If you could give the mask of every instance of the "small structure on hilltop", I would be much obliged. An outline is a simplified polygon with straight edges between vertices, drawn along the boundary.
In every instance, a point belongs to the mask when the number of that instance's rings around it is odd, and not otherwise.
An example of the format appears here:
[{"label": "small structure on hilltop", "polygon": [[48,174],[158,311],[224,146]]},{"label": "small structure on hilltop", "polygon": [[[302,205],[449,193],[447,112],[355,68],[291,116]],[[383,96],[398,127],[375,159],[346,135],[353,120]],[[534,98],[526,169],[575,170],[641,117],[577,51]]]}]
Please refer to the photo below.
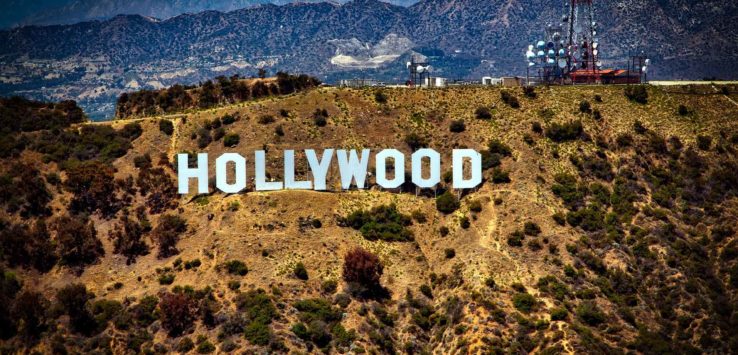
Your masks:
[{"label": "small structure on hilltop", "polygon": [[415,59],[417,58],[414,54],[411,58],[411,61],[407,62],[406,66],[409,73],[409,77],[406,83],[407,86],[412,87],[423,84],[425,79],[426,79],[430,76],[430,72],[432,68],[427,61]]}]

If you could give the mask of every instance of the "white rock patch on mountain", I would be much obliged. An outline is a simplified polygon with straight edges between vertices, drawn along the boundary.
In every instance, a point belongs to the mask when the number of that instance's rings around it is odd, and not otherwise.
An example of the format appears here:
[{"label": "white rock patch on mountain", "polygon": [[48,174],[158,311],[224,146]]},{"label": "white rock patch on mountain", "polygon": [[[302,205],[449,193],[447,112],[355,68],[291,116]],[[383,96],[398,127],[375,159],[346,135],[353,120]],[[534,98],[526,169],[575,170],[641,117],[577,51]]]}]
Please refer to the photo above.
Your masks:
[{"label": "white rock patch on mountain", "polygon": [[331,64],[335,65],[342,68],[377,68],[385,64],[393,61],[412,48],[414,44],[409,38],[397,36],[397,34],[391,33],[375,44],[368,43],[364,43],[355,38],[347,39],[349,40],[339,39],[329,40],[328,43],[336,47],[335,55],[330,60]]}]

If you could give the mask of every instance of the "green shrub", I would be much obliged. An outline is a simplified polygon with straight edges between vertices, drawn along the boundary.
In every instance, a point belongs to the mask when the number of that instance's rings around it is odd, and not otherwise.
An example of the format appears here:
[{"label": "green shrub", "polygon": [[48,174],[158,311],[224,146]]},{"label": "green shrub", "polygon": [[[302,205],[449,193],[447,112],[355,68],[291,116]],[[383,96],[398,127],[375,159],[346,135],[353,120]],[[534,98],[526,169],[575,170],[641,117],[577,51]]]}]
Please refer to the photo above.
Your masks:
[{"label": "green shrub", "polygon": [[414,220],[419,223],[425,223],[427,222],[427,218],[423,212],[419,210],[414,210],[411,215],[413,220]]},{"label": "green shrub", "polygon": [[455,249],[452,248],[448,248],[444,250],[444,252],[446,259],[451,259],[455,257],[456,253],[455,254]]},{"label": "green shrub", "polygon": [[564,213],[560,212],[556,212],[556,213],[552,215],[552,217],[557,224],[561,226],[564,226],[566,223],[566,216]]},{"label": "green shrub", "polygon": [[697,145],[699,149],[705,151],[709,151],[711,147],[712,143],[712,137],[704,135],[698,135],[697,138]]},{"label": "green shrub", "polygon": [[509,175],[509,172],[505,171],[500,168],[494,168],[492,172],[492,182],[495,183],[499,184],[506,183],[510,183],[511,179]]},{"label": "green shrub", "polygon": [[685,116],[690,114],[690,110],[685,106],[686,105],[680,104],[678,108],[678,114],[681,116]]},{"label": "green shrub", "polygon": [[563,142],[577,140],[583,135],[584,131],[581,121],[571,121],[566,123],[560,124],[555,122],[548,125],[545,130],[545,136],[553,141],[558,143]]},{"label": "green shrub", "polygon": [[421,293],[430,299],[434,299],[433,298],[432,290],[430,286],[426,284],[424,284],[419,287]]},{"label": "green shrub", "polygon": [[269,124],[275,122],[275,118],[271,115],[261,115],[257,120],[258,123],[264,125]]},{"label": "green shrub", "polygon": [[159,121],[159,130],[163,133],[170,136],[173,134],[174,128],[173,123],[169,120],[168,120],[163,119]]},{"label": "green shrub", "polygon": [[459,133],[464,132],[466,128],[465,124],[463,120],[455,120],[451,122],[449,130],[453,133]]},{"label": "green shrub", "polygon": [[198,345],[196,349],[197,353],[202,354],[207,354],[211,353],[215,351],[215,347],[210,341],[206,340],[198,344]]},{"label": "green shrub", "polygon": [[477,200],[472,200],[469,204],[469,209],[471,212],[478,213],[482,211],[482,204],[480,200],[476,199]]},{"label": "green shrub", "polygon": [[646,104],[648,101],[648,93],[646,87],[643,85],[630,85],[625,88],[624,93],[627,98],[632,101],[642,104]]},{"label": "green shrub", "polygon": [[537,236],[541,233],[541,229],[538,225],[537,223],[530,221],[526,222],[525,222],[524,226],[524,230],[523,230],[526,235],[533,236]]},{"label": "green shrub", "polygon": [[512,108],[516,108],[514,109],[520,108],[520,104],[519,103],[518,98],[508,91],[501,91],[501,100]]},{"label": "green shrub", "polygon": [[436,198],[436,207],[438,211],[445,214],[449,214],[455,211],[460,207],[460,203],[454,194],[450,191],[446,191],[446,192]]},{"label": "green shrub", "polygon": [[321,290],[326,293],[332,294],[336,292],[338,284],[336,280],[326,280],[321,283]]},{"label": "green shrub", "polygon": [[576,314],[579,319],[585,323],[589,325],[594,326],[598,325],[602,323],[606,320],[605,314],[600,310],[594,302],[588,301],[584,301],[578,306],[576,310]]},{"label": "green shrub", "polygon": [[175,348],[178,352],[182,353],[186,353],[193,349],[195,346],[193,341],[188,337],[183,337],[179,342]]},{"label": "green shrub", "polygon": [[489,153],[493,154],[497,154],[503,157],[508,157],[512,156],[512,149],[506,144],[502,142],[497,139],[493,139],[489,141],[487,146]]},{"label": "green shrub", "polygon": [[568,312],[566,308],[560,307],[556,307],[558,308],[553,308],[550,313],[551,320],[554,321],[560,321],[565,320],[568,316]]},{"label": "green shrub", "polygon": [[524,238],[524,234],[520,231],[515,231],[509,235],[507,239],[507,243],[509,246],[516,247],[520,247],[522,246],[522,242]]},{"label": "green shrub", "polygon": [[579,107],[579,111],[583,113],[591,113],[592,111],[591,105],[588,101],[584,100],[580,102]]},{"label": "green shrub", "polygon": [[238,134],[234,133],[230,133],[224,136],[223,143],[225,147],[234,147],[238,145],[240,141],[240,137]]},{"label": "green shrub", "polygon": [[248,268],[245,263],[239,260],[229,260],[223,264],[226,270],[229,274],[236,275],[244,276],[249,272]]},{"label": "green shrub", "polygon": [[236,119],[235,115],[227,114],[222,117],[221,118],[221,122],[225,125],[229,125],[235,123]]},{"label": "green shrub", "polygon": [[492,113],[490,109],[488,107],[480,106],[475,111],[475,116],[477,119],[486,120],[490,120],[492,117]]},{"label": "green shrub", "polygon": [[461,228],[466,229],[468,229],[470,226],[470,221],[468,217],[466,216],[464,216],[460,218],[460,224]]},{"label": "green shrub", "polygon": [[387,99],[388,99],[385,93],[381,91],[376,91],[374,97],[376,102],[380,104],[384,104],[387,103]]},{"label": "green shrub", "polygon": [[407,145],[411,148],[411,150],[415,151],[421,148],[425,148],[428,146],[428,142],[426,138],[421,136],[418,134],[413,132],[407,135],[404,140]]},{"label": "green shrub", "polygon": [[512,299],[514,307],[520,311],[524,313],[529,313],[533,309],[537,302],[535,297],[526,292],[520,292],[515,294]]},{"label": "green shrub", "polygon": [[158,279],[160,285],[170,285],[174,282],[175,278],[175,275],[171,273],[165,273],[161,275],[160,275]]},{"label": "green shrub", "polygon": [[400,213],[395,205],[383,205],[375,207],[368,211],[362,210],[355,211],[345,218],[346,224],[351,227],[360,231],[363,237],[369,240],[400,241],[411,241],[414,237],[412,232],[407,228],[411,223],[411,217]]},{"label": "green shrub", "polygon": [[307,270],[305,266],[302,262],[298,262],[295,266],[293,272],[295,276],[296,277],[301,280],[308,280],[309,276]]}]

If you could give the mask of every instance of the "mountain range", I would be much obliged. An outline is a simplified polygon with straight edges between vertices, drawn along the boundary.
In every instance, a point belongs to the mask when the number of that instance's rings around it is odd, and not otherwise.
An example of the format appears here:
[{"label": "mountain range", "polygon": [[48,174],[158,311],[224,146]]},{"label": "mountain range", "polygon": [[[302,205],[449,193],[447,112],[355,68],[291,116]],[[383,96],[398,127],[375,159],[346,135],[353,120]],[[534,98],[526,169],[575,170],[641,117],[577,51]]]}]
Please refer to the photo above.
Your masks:
[{"label": "mountain range", "polygon": [[[94,118],[111,114],[115,98],[122,92],[146,88],[155,89],[178,83],[194,83],[220,75],[255,75],[259,69],[307,73],[330,83],[340,79],[363,76],[391,82],[404,82],[406,76],[405,63],[413,54],[428,59],[434,68],[434,75],[457,79],[472,79],[487,75],[525,75],[524,48],[541,35],[546,25],[558,21],[565,8],[543,0],[521,1],[424,0],[407,7],[371,0],[356,0],[346,3],[295,3],[284,5],[263,4],[228,12],[210,11],[181,15],[164,20],[140,15],[120,15],[104,21],[91,21],[70,25],[26,26],[0,32],[0,96],[17,94],[42,99],[77,99]],[[653,61],[651,78],[673,79],[715,77],[728,79],[738,77],[733,61],[738,55],[738,3],[712,0],[693,1],[679,0],[623,0],[596,2],[597,20],[600,24],[601,50],[605,66],[624,66],[629,53],[644,51]]]},{"label": "mountain range", "polygon": [[[205,0],[161,0],[155,1],[141,0],[40,0],[31,2],[20,0],[8,0],[0,4],[0,28],[8,28],[26,25],[42,25],[69,24],[93,20],[104,20],[120,14],[135,14],[162,19],[166,19],[186,13],[196,13],[210,10],[226,12],[263,4],[272,4],[281,5],[296,2],[319,2],[323,0]],[[418,0],[384,0],[395,5],[408,6],[414,4]],[[336,3],[344,3],[348,0],[337,0]]]}]

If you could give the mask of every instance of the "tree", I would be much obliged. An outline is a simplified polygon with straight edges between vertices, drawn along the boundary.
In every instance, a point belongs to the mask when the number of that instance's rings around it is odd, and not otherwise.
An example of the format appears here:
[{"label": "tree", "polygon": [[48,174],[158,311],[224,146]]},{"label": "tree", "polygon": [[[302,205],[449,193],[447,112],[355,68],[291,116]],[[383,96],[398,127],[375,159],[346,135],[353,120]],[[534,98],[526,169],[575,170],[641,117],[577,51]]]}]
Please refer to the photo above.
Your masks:
[{"label": "tree", "polygon": [[267,73],[265,69],[263,68],[259,68],[258,72],[258,76],[260,79],[264,79],[266,77]]},{"label": "tree", "polygon": [[20,333],[27,339],[36,339],[44,328],[45,318],[45,314],[48,307],[48,301],[41,293],[33,291],[27,290],[22,292],[17,296],[13,306],[12,314],[15,319],[19,321],[20,326]]},{"label": "tree", "polygon": [[161,316],[161,321],[162,327],[168,331],[169,336],[175,337],[181,335],[194,324],[196,313],[196,305],[194,301],[190,296],[183,293],[165,293],[162,297],[159,303],[159,308]]},{"label": "tree", "polygon": [[125,263],[130,264],[134,262],[138,256],[146,255],[149,251],[149,247],[143,239],[144,234],[149,231],[148,221],[138,221],[133,219],[127,213],[122,216],[120,223],[114,229],[109,232],[110,239],[113,239],[114,253],[121,254],[127,258]]},{"label": "tree", "polygon": [[240,137],[238,134],[234,133],[230,133],[226,135],[225,136],[223,142],[224,146],[227,147],[234,147],[238,145],[240,141]]},{"label": "tree", "polygon": [[67,171],[67,180],[65,185],[74,195],[70,204],[70,210],[77,212],[93,213],[99,211],[103,216],[108,217],[113,215],[121,207],[121,203],[116,196],[116,185],[113,184],[115,171],[112,166],[106,164],[96,160],[78,164]]},{"label": "tree", "polygon": [[159,128],[161,132],[167,135],[171,136],[174,132],[174,128],[173,123],[169,120],[163,119],[159,121]]},{"label": "tree", "polygon": [[454,194],[447,190],[445,193],[439,196],[436,200],[436,204],[437,210],[445,214],[449,214],[457,210],[460,206],[459,201]]},{"label": "tree", "polygon": [[153,231],[153,235],[152,239],[156,241],[159,247],[158,254],[158,258],[166,258],[179,253],[176,247],[180,235],[186,231],[187,225],[185,220],[180,217],[173,215],[162,215],[157,226]]},{"label": "tree", "polygon": [[358,247],[348,252],[344,257],[343,279],[350,284],[355,284],[369,291],[381,289],[380,279],[383,273],[383,266],[377,256],[360,247]]},{"label": "tree", "polygon": [[77,269],[77,273],[81,273],[85,266],[96,262],[98,258],[104,255],[104,251],[101,242],[98,238],[94,227],[94,223],[86,217],[82,216],[62,216],[57,219],[55,224],[57,249],[60,264],[68,266]]},{"label": "tree", "polygon": [[87,292],[86,287],[82,284],[71,284],[58,290],[56,295],[56,299],[64,313],[70,317],[70,325],[74,331],[87,335],[91,334],[97,327],[95,320],[87,306],[88,301],[93,297]]}]

